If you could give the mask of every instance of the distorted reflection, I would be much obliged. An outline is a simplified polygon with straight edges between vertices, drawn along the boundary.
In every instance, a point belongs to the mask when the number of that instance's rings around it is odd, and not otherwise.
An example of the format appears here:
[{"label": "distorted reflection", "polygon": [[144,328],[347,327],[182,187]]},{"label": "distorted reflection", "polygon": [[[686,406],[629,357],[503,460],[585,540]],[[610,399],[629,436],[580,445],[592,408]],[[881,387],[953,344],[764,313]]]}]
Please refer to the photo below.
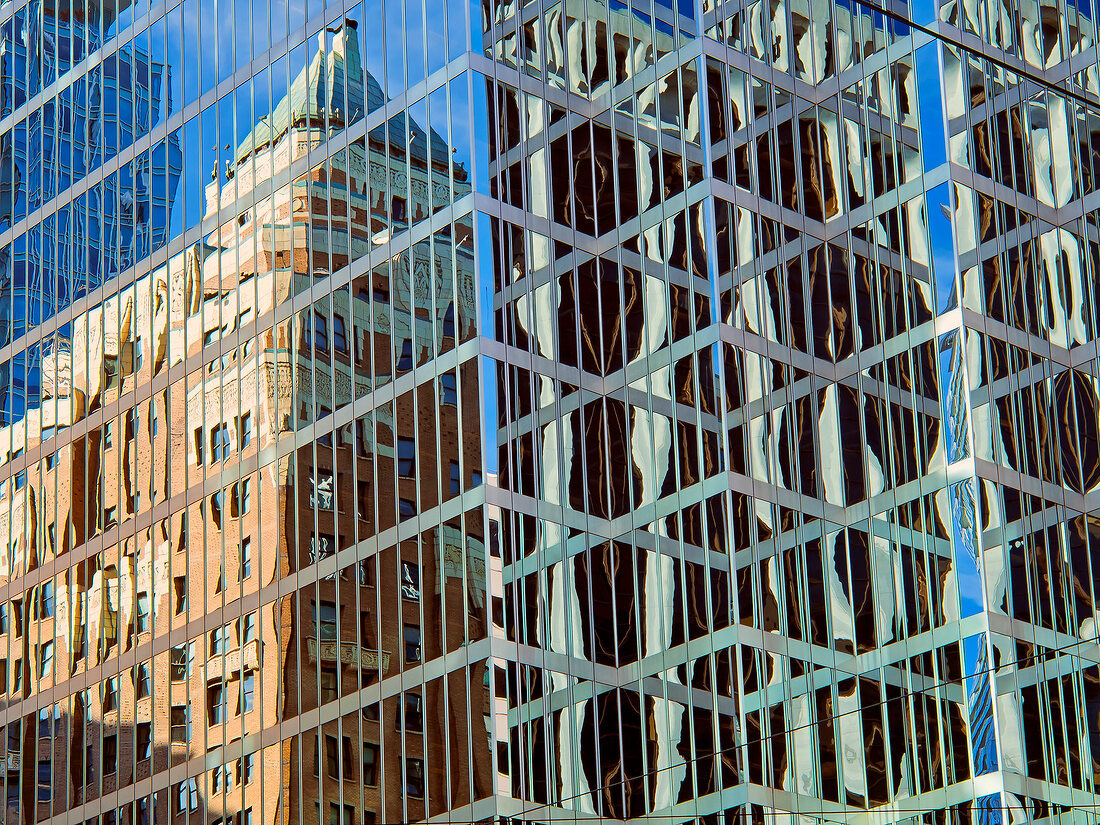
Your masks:
[{"label": "distorted reflection", "polygon": [[4,707],[6,820],[156,823],[353,825],[658,818],[672,823],[805,822],[869,817],[992,824],[1053,817],[1092,791],[1088,765],[1100,751],[1100,675],[1084,644],[1097,640],[1100,379],[1096,367],[1100,111],[1093,10],[1086,4],[944,2],[935,25],[913,33],[899,4],[554,0],[250,4],[183,0],[170,8],[34,1],[0,12],[0,681]]},{"label": "distorted reflection", "polygon": [[[486,798],[492,791],[486,634],[486,526],[475,492],[482,480],[477,363],[455,349],[475,334],[473,219],[450,206],[470,191],[469,161],[448,146],[446,112],[437,127],[402,113],[314,159],[314,152],[380,104],[381,88],[361,64],[361,23],[350,17],[320,33],[311,57],[270,111],[218,158],[203,188],[205,234],[113,293],[80,312],[18,362],[24,381],[7,384],[5,444],[9,460],[35,457],[2,486],[2,566],[7,581],[35,581],[1,605],[0,689],[26,711],[41,690],[53,688],[54,704],[8,723],[8,816],[43,820],[205,754],[206,769],[118,812],[144,822],[194,816],[241,825],[288,816],[337,824],[426,818]],[[93,246],[86,225],[41,227],[60,238],[45,256],[8,264],[26,292],[4,291],[19,308],[8,341],[166,242],[166,208],[179,182],[179,145],[170,141],[144,157],[148,170],[104,187],[127,221],[101,212]],[[164,67],[134,46],[124,84],[111,61],[85,78],[129,94],[128,111],[157,110]],[[23,175],[17,163],[8,225],[25,218],[28,186],[46,200],[61,183]],[[282,311],[310,288],[320,297],[295,316]],[[411,245],[407,231],[434,217],[430,232]],[[349,263],[367,258],[378,263],[349,278]],[[109,136],[108,155],[119,153],[130,136]],[[286,721],[295,725],[283,738],[260,739]],[[95,148],[62,144],[64,153],[88,157]],[[125,124],[139,134],[150,126],[137,114]],[[66,281],[63,290],[40,281],[46,272]],[[445,357],[438,375],[415,369]]]}]

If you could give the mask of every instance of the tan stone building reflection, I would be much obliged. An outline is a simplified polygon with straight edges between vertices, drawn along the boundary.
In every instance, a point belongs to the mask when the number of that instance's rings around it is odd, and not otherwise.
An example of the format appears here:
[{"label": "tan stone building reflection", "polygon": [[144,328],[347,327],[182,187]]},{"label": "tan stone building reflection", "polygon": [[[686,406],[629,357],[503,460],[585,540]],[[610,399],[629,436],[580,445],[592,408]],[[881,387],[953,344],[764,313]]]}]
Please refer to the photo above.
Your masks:
[{"label": "tan stone building reflection", "polygon": [[[71,337],[55,337],[42,359],[43,404],[3,433],[3,443],[31,462],[2,489],[2,574],[31,583],[0,607],[0,681],[10,703],[36,693],[54,703],[40,715],[8,720],[7,788],[36,803],[37,821],[89,802],[144,822],[277,823],[285,820],[350,825],[419,819],[467,806],[491,793],[486,656],[486,529],[480,506],[463,507],[463,494],[481,485],[478,364],[454,353],[474,333],[472,220],[460,217],[408,248],[390,238],[442,209],[470,187],[441,136],[399,116],[310,168],[309,149],[363,115],[365,96],[383,94],[369,75],[363,90],[357,30],[352,23],[324,32],[312,60],[268,119],[261,120],[206,187],[206,215],[221,227],[73,320]],[[354,260],[377,262],[312,304],[302,302],[311,286]],[[451,366],[429,381],[414,374],[431,357]],[[68,428],[72,441],[51,452],[50,436]],[[32,812],[9,807],[9,821],[26,821]],[[237,200],[258,202],[238,214]]]}]

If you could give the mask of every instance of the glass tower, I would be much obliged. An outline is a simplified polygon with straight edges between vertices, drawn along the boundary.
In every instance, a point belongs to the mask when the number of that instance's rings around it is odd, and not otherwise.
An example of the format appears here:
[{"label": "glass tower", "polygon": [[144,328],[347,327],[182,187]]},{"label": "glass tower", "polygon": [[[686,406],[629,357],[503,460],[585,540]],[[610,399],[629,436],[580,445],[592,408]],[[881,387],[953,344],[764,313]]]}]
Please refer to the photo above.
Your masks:
[{"label": "glass tower", "polygon": [[4,822],[100,825],[494,825],[641,820],[672,824],[1095,822],[1100,816],[1100,571],[1100,322],[1100,72],[1094,7],[1078,0],[812,0],[104,0],[11,0],[0,5],[0,720]]}]

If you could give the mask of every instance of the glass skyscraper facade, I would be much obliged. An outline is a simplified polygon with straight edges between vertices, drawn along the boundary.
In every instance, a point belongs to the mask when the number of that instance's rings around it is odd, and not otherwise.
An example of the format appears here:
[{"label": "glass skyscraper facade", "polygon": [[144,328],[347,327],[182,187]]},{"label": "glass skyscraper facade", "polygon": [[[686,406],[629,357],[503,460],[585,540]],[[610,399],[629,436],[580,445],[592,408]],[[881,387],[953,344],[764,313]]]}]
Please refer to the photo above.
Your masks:
[{"label": "glass skyscraper facade", "polygon": [[1092,822],[1100,818],[1100,115],[1097,14],[1089,0],[171,0],[10,0],[0,5],[0,744],[4,822],[100,825],[463,825],[636,820],[707,825]]}]

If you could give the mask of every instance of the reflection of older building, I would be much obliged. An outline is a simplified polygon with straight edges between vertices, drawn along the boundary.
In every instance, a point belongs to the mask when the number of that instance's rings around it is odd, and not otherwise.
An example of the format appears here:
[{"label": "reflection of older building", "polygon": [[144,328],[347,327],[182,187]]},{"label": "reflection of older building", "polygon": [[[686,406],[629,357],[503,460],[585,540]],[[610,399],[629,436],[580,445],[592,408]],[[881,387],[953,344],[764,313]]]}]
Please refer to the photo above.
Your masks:
[{"label": "reflection of older building", "polygon": [[[55,702],[8,724],[8,816],[42,818],[101,800],[144,780],[171,783],[118,815],[243,823],[292,815],[304,822],[353,823],[419,818],[468,805],[491,792],[485,652],[474,645],[486,636],[485,527],[481,510],[466,503],[482,482],[477,364],[455,350],[474,333],[471,219],[458,217],[404,248],[389,237],[434,216],[470,186],[440,135],[401,114],[312,167],[303,164],[311,148],[362,115],[380,89],[361,67],[356,22],[331,28],[286,94],[205,188],[206,216],[214,231],[72,321],[72,336],[55,338],[41,359],[42,403],[3,432],[9,456],[25,464],[2,488],[5,580],[36,582],[1,608],[0,689],[24,705],[50,690]],[[281,312],[315,282],[378,249],[377,263],[293,315]],[[269,184],[290,171],[294,179],[272,196]],[[418,377],[418,368],[438,360],[451,366]]]}]

